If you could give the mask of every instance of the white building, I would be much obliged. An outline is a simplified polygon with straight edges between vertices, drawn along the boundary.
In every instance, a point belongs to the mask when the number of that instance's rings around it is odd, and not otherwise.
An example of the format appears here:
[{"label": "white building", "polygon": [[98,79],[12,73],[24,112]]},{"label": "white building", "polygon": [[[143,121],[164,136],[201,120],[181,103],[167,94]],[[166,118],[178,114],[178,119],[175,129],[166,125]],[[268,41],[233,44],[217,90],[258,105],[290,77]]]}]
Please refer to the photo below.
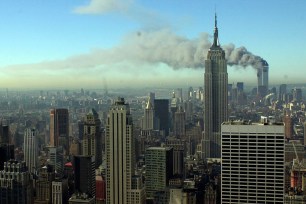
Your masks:
[{"label": "white building", "polygon": [[285,148],[284,127],[283,123],[273,124],[264,123],[260,124],[254,124],[243,122],[227,122],[222,124],[221,130],[222,138],[221,137],[222,176],[221,187],[222,203],[284,203],[285,167],[284,163],[285,159]]}]

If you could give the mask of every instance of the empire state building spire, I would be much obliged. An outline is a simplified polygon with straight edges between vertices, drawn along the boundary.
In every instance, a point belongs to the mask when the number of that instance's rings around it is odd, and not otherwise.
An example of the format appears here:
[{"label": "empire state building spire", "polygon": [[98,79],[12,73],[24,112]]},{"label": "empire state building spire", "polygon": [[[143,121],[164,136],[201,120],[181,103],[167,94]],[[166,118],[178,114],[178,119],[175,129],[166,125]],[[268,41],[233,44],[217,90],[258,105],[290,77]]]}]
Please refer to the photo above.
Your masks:
[{"label": "empire state building spire", "polygon": [[212,47],[219,47],[220,46],[218,37],[218,33],[217,20],[217,15],[215,12],[215,21],[214,36],[214,41]]}]

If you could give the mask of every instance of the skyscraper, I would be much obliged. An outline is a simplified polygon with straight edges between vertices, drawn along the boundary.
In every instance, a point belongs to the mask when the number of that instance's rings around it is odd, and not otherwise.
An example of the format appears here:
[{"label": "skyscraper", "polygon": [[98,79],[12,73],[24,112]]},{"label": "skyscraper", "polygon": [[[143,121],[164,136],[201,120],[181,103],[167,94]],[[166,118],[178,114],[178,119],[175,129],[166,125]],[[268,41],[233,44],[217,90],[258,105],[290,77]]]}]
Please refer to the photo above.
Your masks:
[{"label": "skyscraper", "polygon": [[130,109],[128,103],[127,105],[122,97],[116,101],[111,107],[108,114],[106,129],[106,176],[107,198],[106,202],[109,204],[141,204],[145,203],[145,190],[142,184],[141,177],[135,175],[134,171],[135,165],[135,143],[133,135],[133,128],[132,117],[130,113]]},{"label": "skyscraper", "polygon": [[221,187],[222,203],[284,203],[285,181],[285,148],[284,127],[282,123],[274,124],[265,123],[261,124],[253,124],[242,122],[227,122],[222,125],[222,178]]},{"label": "skyscraper", "polygon": [[150,101],[152,101],[151,98],[149,98],[145,109],[144,112],[144,116],[142,120],[142,130],[148,131],[153,130],[154,130],[156,126],[155,122],[154,111],[153,103]]},{"label": "skyscraper", "polygon": [[168,136],[169,134],[169,100],[167,99],[155,99],[154,101],[154,105],[155,115],[159,121],[160,125],[159,125],[161,132],[162,130],[165,134],[165,136]]},{"label": "skyscraper", "polygon": [[82,143],[82,155],[88,156],[90,155],[95,156],[95,163],[97,169],[101,164],[102,162],[102,138],[100,130],[101,121],[100,121],[98,113],[93,109],[91,109],[87,115],[86,115],[84,123],[84,133]]},{"label": "skyscraper", "polygon": [[281,84],[279,88],[279,92],[278,99],[280,101],[286,101],[287,87],[287,85],[285,84]]},{"label": "skyscraper", "polygon": [[183,106],[179,106],[177,111],[175,112],[174,117],[174,125],[173,130],[174,136],[176,136],[180,138],[183,136],[185,136],[186,132],[185,124],[186,122],[186,114],[182,107]]},{"label": "skyscraper", "polygon": [[74,156],[73,158],[73,162],[75,191],[79,194],[87,194],[88,198],[95,198],[96,185],[95,180],[95,157],[91,156]]},{"label": "skyscraper", "polygon": [[61,146],[63,146],[64,150],[64,151],[67,155],[69,152],[69,116],[68,109],[51,109],[50,114],[50,145],[54,147]]},{"label": "skyscraper", "polygon": [[169,147],[149,147],[146,151],[145,157],[146,165],[146,184],[147,198],[153,198],[155,192],[163,190],[168,186],[169,179],[172,177],[173,173],[173,148]]},{"label": "skyscraper", "polygon": [[292,90],[293,100],[299,102],[302,100],[302,89],[300,88],[295,88],[293,89]]},{"label": "skyscraper", "polygon": [[63,151],[63,147],[61,146],[57,147],[49,147],[49,163],[52,167],[53,165],[54,170],[59,176],[63,175],[64,163]]},{"label": "skyscraper", "polygon": [[207,57],[205,61],[204,88],[205,93],[204,102],[204,137],[202,140],[202,157],[207,158],[215,158],[220,157],[220,141],[221,137],[220,133],[221,129],[221,123],[227,120],[228,114],[228,97],[227,88],[228,84],[227,63],[224,50],[220,46],[218,38],[217,18],[215,14],[215,20],[214,39],[213,43],[208,52]]},{"label": "skyscraper", "polygon": [[263,59],[261,61],[261,67],[257,69],[257,79],[258,91],[260,86],[264,86],[266,89],[267,91],[269,87],[269,65],[267,61]]},{"label": "skyscraper", "polygon": [[30,173],[36,173],[37,169],[35,169],[39,166],[37,166],[38,160],[38,150],[37,137],[38,133],[36,129],[32,128],[27,128],[24,133],[24,144],[23,148],[24,154],[24,161],[25,161],[27,166]]},{"label": "skyscraper", "polygon": [[173,175],[178,176],[182,176],[184,173],[184,158],[186,155],[186,144],[185,140],[174,138],[168,137],[166,140],[166,146],[169,147],[173,148],[173,163],[172,161],[173,167]]},{"label": "skyscraper", "polygon": [[257,69],[257,74],[258,86],[257,88],[258,94],[262,96],[262,97],[266,95],[269,87],[269,67],[268,63],[264,60],[262,58],[261,62],[261,66]]}]

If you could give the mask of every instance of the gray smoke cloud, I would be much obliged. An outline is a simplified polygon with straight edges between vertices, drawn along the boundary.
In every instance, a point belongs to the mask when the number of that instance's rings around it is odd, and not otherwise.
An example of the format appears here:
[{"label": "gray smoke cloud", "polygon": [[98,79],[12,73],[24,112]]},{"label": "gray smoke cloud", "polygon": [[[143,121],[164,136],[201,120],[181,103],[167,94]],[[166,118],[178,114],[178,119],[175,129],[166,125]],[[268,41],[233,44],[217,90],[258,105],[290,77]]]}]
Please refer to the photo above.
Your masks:
[{"label": "gray smoke cloud", "polygon": [[[124,56],[130,59],[137,59],[152,63],[157,63],[161,62],[166,64],[175,69],[186,68],[203,68],[206,55],[211,45],[210,36],[206,33],[201,33],[198,38],[190,39],[180,36],[179,36],[168,30],[162,30],[164,31],[148,32],[138,32],[137,35],[129,36],[125,39],[126,43],[120,48],[127,51]],[[244,47],[238,47],[237,49],[233,43],[228,45],[222,46],[225,52],[228,65],[233,66],[247,67],[250,66],[256,69],[261,68],[265,62],[261,57],[253,54]]]},{"label": "gray smoke cloud", "polygon": [[[163,63],[174,69],[191,68],[204,68],[204,61],[211,45],[210,36],[206,33],[201,33],[197,38],[191,39],[178,35],[169,29],[161,29],[163,30],[147,31],[141,31],[129,34],[122,41],[119,45],[109,49],[95,49],[89,53],[73,56],[60,60],[46,61],[39,63],[31,64],[15,65],[7,66],[8,70],[14,71],[17,73],[34,69],[38,71],[60,69],[85,71],[94,70],[98,71],[100,67],[109,67],[109,69],[117,69],[119,64],[123,71],[126,63],[127,64],[138,69],[147,64],[152,65]],[[253,54],[244,47],[240,47],[236,48],[232,43],[228,45],[222,46],[225,51],[226,57],[230,66],[235,66],[246,67],[251,66],[256,69],[260,68],[262,65],[263,59],[260,57]]]},{"label": "gray smoke cloud", "polygon": [[255,55],[249,51],[244,47],[242,47],[236,48],[234,44],[231,44],[223,46],[223,48],[225,52],[228,65],[233,66],[240,66],[245,68],[246,67],[251,66],[256,69],[258,69],[262,67],[263,65],[267,65],[267,63],[264,59],[259,56]]}]

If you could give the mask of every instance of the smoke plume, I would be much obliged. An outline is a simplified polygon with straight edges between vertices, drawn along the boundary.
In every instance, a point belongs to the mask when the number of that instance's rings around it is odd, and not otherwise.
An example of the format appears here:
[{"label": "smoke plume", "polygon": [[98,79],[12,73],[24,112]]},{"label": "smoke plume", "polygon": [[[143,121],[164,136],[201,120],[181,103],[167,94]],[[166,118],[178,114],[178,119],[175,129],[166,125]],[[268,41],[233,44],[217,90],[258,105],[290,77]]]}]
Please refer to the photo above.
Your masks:
[{"label": "smoke plume", "polygon": [[[15,71],[20,74],[21,72],[35,69],[37,71],[61,69],[79,71],[83,70],[89,71],[90,69],[97,70],[101,67],[107,67],[110,69],[117,69],[119,64],[122,70],[125,64],[127,64],[138,69],[144,65],[156,65],[160,63],[166,64],[174,69],[191,68],[204,68],[204,61],[211,45],[210,36],[206,33],[201,33],[198,38],[191,39],[175,34],[174,32],[168,29],[153,31],[140,31],[127,35],[120,44],[110,49],[98,49],[94,50],[89,53],[70,57],[62,60],[46,61],[34,64],[13,65],[6,67],[11,71]],[[246,67],[251,66],[256,69],[260,68],[263,62],[262,58],[253,54],[244,47],[240,47],[236,48],[232,43],[228,45],[222,46],[225,51],[226,57],[230,66],[235,66]]]},{"label": "smoke plume", "polygon": [[223,48],[225,51],[227,61],[228,65],[233,66],[239,66],[244,67],[251,66],[256,69],[258,69],[267,64],[267,62],[262,58],[253,54],[244,47],[235,48],[235,46],[234,44],[231,44],[223,46]]}]

